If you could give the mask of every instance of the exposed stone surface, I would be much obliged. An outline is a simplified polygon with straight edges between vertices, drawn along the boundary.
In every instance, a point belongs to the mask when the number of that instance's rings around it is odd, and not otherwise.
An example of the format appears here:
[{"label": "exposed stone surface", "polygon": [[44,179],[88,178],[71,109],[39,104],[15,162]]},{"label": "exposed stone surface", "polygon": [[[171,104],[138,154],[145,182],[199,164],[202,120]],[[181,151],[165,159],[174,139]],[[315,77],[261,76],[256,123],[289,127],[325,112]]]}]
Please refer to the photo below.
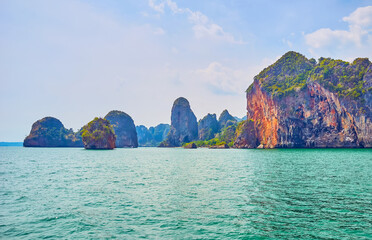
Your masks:
[{"label": "exposed stone surface", "polygon": [[115,132],[116,138],[116,147],[119,148],[134,148],[138,147],[138,142],[136,128],[133,119],[127,114],[125,112],[114,110],[115,111],[110,111],[105,117],[111,124]]},{"label": "exposed stone surface", "polygon": [[141,146],[150,146],[153,140],[153,137],[148,128],[143,125],[139,125],[141,126],[136,126],[136,129],[138,141],[138,145]]},{"label": "exposed stone surface", "polygon": [[193,141],[192,143],[188,143],[184,145],[184,148],[189,149],[196,149],[197,147],[195,143]]},{"label": "exposed stone surface", "polygon": [[74,133],[72,129],[69,130],[64,127],[60,120],[52,117],[46,117],[39,120],[34,123],[31,130],[29,135],[25,139],[23,145],[25,147],[83,147],[83,143],[81,137],[79,133]]},{"label": "exposed stone surface", "polygon": [[232,122],[233,123],[236,123],[237,121],[233,116],[229,114],[228,110],[225,109],[220,115],[218,120],[219,126],[220,131],[222,128],[226,127],[227,122],[230,121],[231,121],[230,126]]},{"label": "exposed stone surface", "polygon": [[84,145],[85,149],[114,149],[115,145],[116,137],[112,126],[108,120],[100,118],[96,118],[90,122],[82,128],[82,138]]},{"label": "exposed stone surface", "polygon": [[159,145],[166,137],[168,133],[170,128],[170,124],[160,124],[154,127],[150,127],[148,130],[144,125],[136,126],[136,128],[138,139],[138,143],[140,147],[154,147]]},{"label": "exposed stone surface", "polygon": [[[357,59],[351,64],[338,60],[320,58],[318,64],[297,53],[289,52],[271,66],[263,70],[259,75],[255,77],[254,82],[247,90],[247,112],[248,119],[252,119],[258,144],[265,148],[284,147],[313,147],[317,148],[328,147],[372,147],[372,96],[371,92],[372,66],[368,59]],[[244,146],[247,142],[242,135],[235,143],[236,147]]]},{"label": "exposed stone surface", "polygon": [[198,127],[199,139],[202,140],[209,140],[213,138],[217,132],[218,134],[219,126],[218,122],[216,118],[216,114],[207,114],[203,119],[199,120]]},{"label": "exposed stone surface", "polygon": [[254,124],[253,120],[245,120],[238,125],[236,132],[236,138],[234,143],[234,147],[237,148],[256,148],[258,145],[257,136],[256,138]]},{"label": "exposed stone surface", "polygon": [[154,127],[150,127],[149,130],[153,137],[154,141],[154,146],[158,146],[160,143],[161,142],[165,140],[170,130],[170,125],[168,124],[160,124]]},{"label": "exposed stone surface", "polygon": [[185,143],[187,143],[198,139],[198,129],[196,117],[190,107],[188,100],[182,97],[176,99],[173,105],[171,113],[171,125],[170,130],[166,139],[158,147],[177,147],[181,146]]}]

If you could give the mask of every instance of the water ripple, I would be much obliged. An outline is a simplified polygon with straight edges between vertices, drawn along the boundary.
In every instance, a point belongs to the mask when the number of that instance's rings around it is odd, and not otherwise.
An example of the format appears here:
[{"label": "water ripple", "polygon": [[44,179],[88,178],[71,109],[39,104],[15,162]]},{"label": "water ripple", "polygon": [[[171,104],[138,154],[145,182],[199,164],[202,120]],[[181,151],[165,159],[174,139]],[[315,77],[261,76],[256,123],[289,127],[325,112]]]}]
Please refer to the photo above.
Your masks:
[{"label": "water ripple", "polygon": [[372,239],[372,149],[312,149],[248,150],[237,150],[217,151],[206,149],[195,150],[146,148],[136,149],[117,149],[113,151],[86,151],[82,149],[54,149],[11,147],[1,147],[0,155],[0,238],[23,239],[52,238],[74,238],[167,239]]}]

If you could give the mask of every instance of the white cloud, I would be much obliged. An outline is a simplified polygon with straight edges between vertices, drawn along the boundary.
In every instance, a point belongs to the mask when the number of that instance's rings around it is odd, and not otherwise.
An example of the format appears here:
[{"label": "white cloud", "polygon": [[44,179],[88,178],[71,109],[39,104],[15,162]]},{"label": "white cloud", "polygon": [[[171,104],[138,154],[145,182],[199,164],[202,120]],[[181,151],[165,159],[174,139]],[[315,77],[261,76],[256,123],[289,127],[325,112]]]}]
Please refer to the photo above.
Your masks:
[{"label": "white cloud", "polygon": [[154,0],[149,0],[149,6],[156,11],[162,13],[164,13],[164,6],[165,4],[166,3],[162,2],[158,4],[156,4]]},{"label": "white cloud", "polygon": [[348,16],[344,17],[342,20],[348,23],[348,30],[333,30],[329,28],[322,28],[312,33],[306,34],[304,35],[307,46],[308,45],[311,47],[310,52],[312,52],[316,49],[327,47],[342,47],[350,44],[360,48],[366,43],[366,39],[370,38],[372,30],[371,28],[369,28],[372,24],[372,6],[358,8]]},{"label": "white cloud", "polygon": [[196,77],[206,84],[213,92],[217,94],[228,95],[234,95],[241,94],[246,88],[249,81],[249,74],[244,71],[230,68],[225,66],[218,62],[213,62],[208,65],[208,67],[204,69],[200,69],[195,72]]},{"label": "white cloud", "polygon": [[197,39],[206,38],[210,38],[227,42],[235,44],[244,44],[243,40],[236,40],[233,35],[224,31],[222,27],[217,24],[213,23],[207,16],[202,13],[198,11],[193,11],[188,8],[179,8],[177,4],[170,0],[164,0],[157,4],[153,0],[149,0],[149,6],[158,12],[163,13],[166,5],[173,14],[186,14],[190,23],[194,25],[192,28],[195,36]]},{"label": "white cloud", "polygon": [[368,7],[364,7],[358,8],[352,13],[348,16],[343,18],[343,21],[348,22],[349,22],[350,25],[355,25],[359,26],[368,27],[372,25],[372,6],[366,6]]}]

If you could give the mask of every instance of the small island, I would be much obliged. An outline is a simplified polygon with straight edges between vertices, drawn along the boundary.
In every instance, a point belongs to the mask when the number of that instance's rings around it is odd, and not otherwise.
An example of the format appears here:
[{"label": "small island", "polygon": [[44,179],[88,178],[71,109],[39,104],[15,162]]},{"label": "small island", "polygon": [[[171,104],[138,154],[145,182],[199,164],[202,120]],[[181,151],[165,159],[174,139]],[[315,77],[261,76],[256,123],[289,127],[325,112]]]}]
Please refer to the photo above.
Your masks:
[{"label": "small island", "polygon": [[113,149],[115,148],[115,144],[116,138],[113,128],[108,120],[101,118],[97,118],[97,117],[82,128],[82,139],[84,144],[84,148],[87,149]]}]

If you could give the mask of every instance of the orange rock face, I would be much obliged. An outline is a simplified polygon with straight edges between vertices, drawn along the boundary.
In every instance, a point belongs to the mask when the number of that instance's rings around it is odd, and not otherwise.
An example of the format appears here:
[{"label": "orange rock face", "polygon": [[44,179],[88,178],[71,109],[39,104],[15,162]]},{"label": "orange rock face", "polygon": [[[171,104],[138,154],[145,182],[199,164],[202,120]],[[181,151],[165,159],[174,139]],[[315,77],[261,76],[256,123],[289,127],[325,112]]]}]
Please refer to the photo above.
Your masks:
[{"label": "orange rock face", "polygon": [[[351,63],[340,60],[335,60],[328,58],[319,58],[318,62],[314,59],[308,59],[301,54],[291,51],[284,55],[273,64],[264,69],[254,78],[254,83],[247,89],[247,118],[253,120],[255,135],[260,148],[290,147],[372,147],[372,63],[366,58],[357,58]],[[238,147],[244,143],[245,139],[240,139],[241,144],[237,143]]]},{"label": "orange rock face", "polygon": [[278,109],[275,101],[262,91],[259,85],[258,81],[255,81],[253,91],[247,94],[247,109],[248,113],[247,115],[247,119],[254,119],[254,126],[256,130],[256,135],[260,144],[262,144],[267,148],[272,148],[278,145]]},{"label": "orange rock face", "polygon": [[[364,129],[357,126],[354,115],[343,105],[335,94],[327,90],[316,82],[308,83],[305,88],[289,96],[283,97],[274,97],[266,93],[260,85],[259,81],[256,80],[251,91],[247,95],[247,106],[248,118],[253,120],[257,138],[259,143],[265,148],[302,147],[369,147],[366,142],[358,137],[358,132]],[[363,134],[368,136],[368,133]]]}]

